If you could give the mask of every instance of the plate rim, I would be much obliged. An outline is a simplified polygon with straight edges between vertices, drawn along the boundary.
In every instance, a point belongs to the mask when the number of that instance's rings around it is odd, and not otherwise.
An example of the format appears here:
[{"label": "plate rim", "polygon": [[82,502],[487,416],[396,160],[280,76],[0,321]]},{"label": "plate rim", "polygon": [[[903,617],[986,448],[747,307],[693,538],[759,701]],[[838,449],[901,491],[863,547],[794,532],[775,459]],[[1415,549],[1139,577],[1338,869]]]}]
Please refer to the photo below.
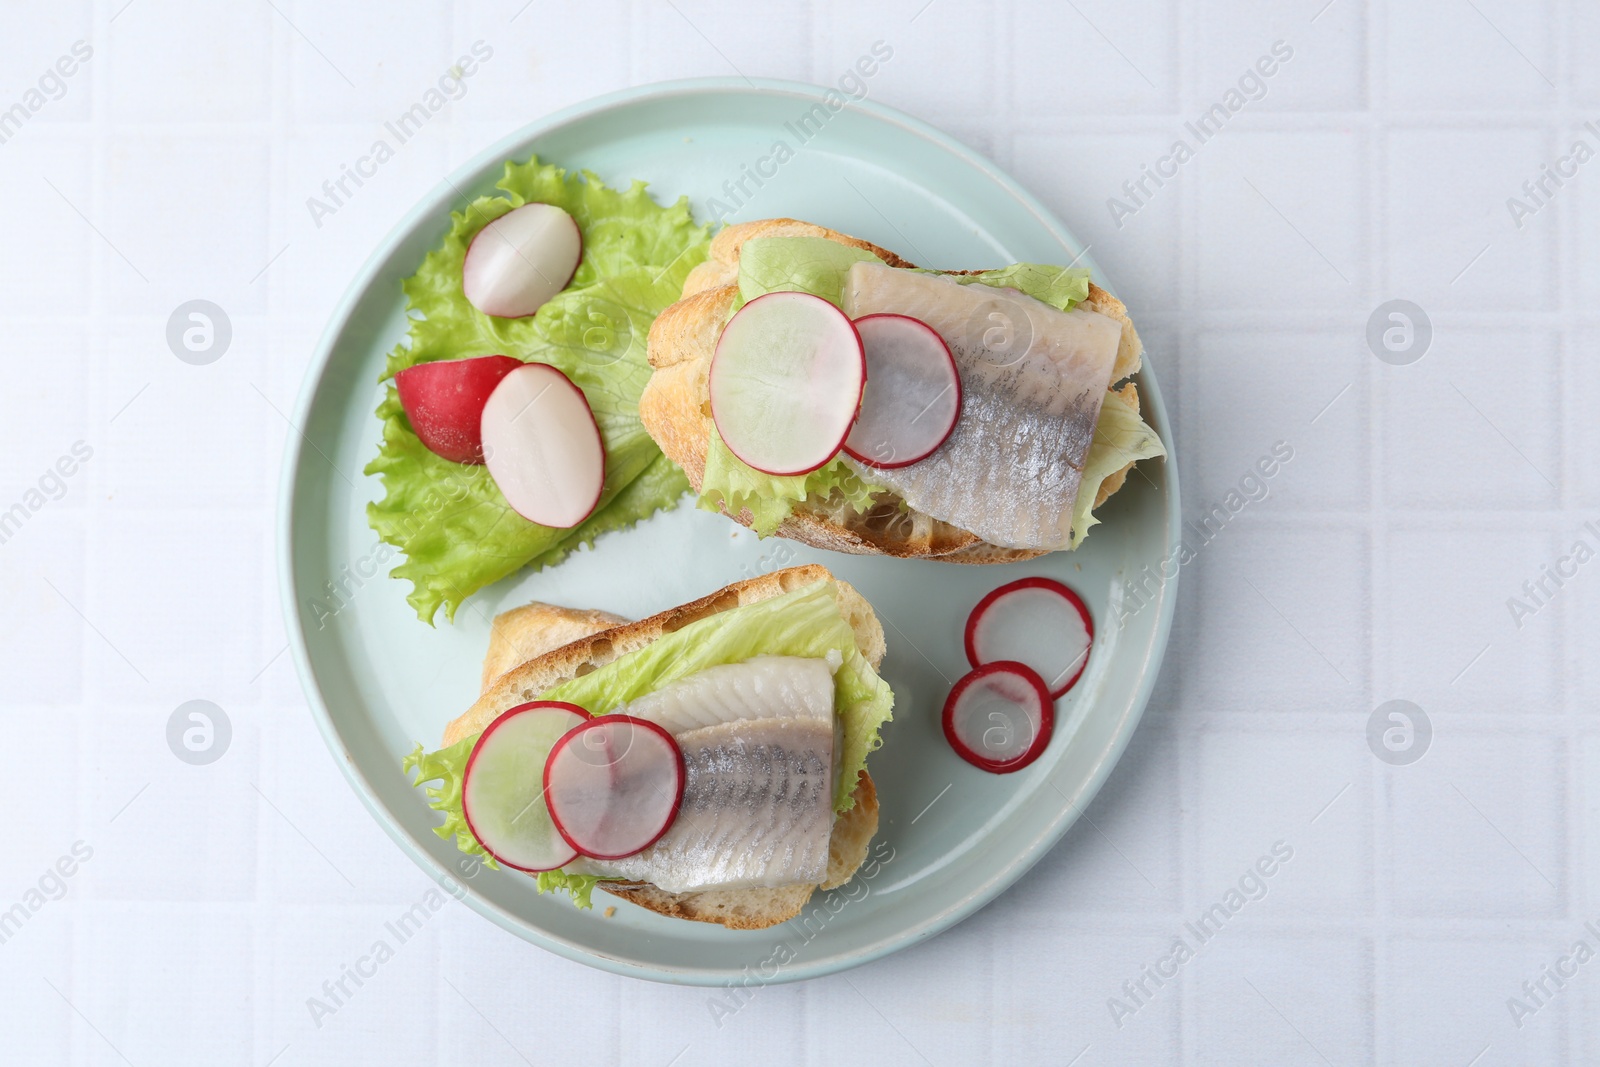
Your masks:
[{"label": "plate rim", "polygon": [[[455,179],[512,157],[529,141],[569,125],[651,99],[728,93],[791,96],[819,103],[837,88],[790,80],[728,76],[658,81],[611,92],[571,104],[523,125],[456,166],[399,219],[362,263],[327,320],[304,372],[282,458],[277,495],[276,554],[278,585],[288,644],[302,690],[326,746],[363,805],[407,857],[449,893],[508,932],[567,959],[618,975],[680,985],[720,988],[741,972],[678,968],[613,957],[551,933],[462,886],[448,868],[416,844],[379,797],[335,725],[312,666],[306,634],[299,616],[294,576],[297,474],[308,442],[303,429],[329,369],[334,346],[386,260],[417,226],[460,194]],[[765,984],[781,984],[829,975],[885,957],[958,925],[1017,882],[1062,839],[1102,787],[1136,733],[1165,660],[1174,615],[1178,573],[1161,585],[1155,628],[1133,697],[1106,751],[1061,811],[1005,866],[972,885],[966,893],[916,926],[903,929],[862,950],[787,966]],[[1088,250],[1043,203],[991,160],[923,120],[865,97],[845,104],[928,141],[977,170],[1019,203],[1061,245]],[[1145,364],[1139,373],[1141,390],[1149,399],[1158,435],[1167,449],[1163,471],[1167,489],[1167,546],[1181,544],[1182,517],[1179,478],[1169,418],[1154,368]],[[1114,295],[1116,288],[1101,277],[1096,281]]]}]

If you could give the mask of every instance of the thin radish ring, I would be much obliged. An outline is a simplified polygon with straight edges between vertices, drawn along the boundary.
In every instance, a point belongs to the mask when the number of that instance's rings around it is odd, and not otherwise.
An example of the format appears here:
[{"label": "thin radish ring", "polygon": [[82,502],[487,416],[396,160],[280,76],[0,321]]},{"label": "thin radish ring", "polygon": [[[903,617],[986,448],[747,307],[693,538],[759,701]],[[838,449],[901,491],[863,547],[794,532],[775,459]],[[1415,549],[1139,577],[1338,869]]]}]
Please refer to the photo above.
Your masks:
[{"label": "thin radish ring", "polygon": [[[976,668],[957,681],[946,700],[940,720],[947,740],[959,756],[980,769],[997,774],[1011,773],[1029,766],[1043,753],[1053,734],[1054,704],[1043,680],[1031,667],[1012,661],[999,661]],[[998,675],[1014,678],[1027,687],[1030,695],[1038,700],[1039,722],[1029,746],[1017,756],[1001,760],[992,759],[983,755],[959,733],[956,717],[962,698],[970,688]]]},{"label": "thin radish ring", "polygon": [[997,660],[984,660],[977,646],[978,630],[982,619],[1000,599],[1018,592],[1031,589],[1043,590],[1061,597],[1076,610],[1085,632],[1086,640],[1084,651],[1075,659],[1069,673],[1055,680],[1055,684],[1049,687],[1051,698],[1058,698],[1070,690],[1082,676],[1091,654],[1095,636],[1093,618],[1087,606],[1079,595],[1068,586],[1052,578],[1037,576],[1019,579],[996,588],[981,599],[968,616],[964,636],[964,647],[969,664],[975,668]]}]

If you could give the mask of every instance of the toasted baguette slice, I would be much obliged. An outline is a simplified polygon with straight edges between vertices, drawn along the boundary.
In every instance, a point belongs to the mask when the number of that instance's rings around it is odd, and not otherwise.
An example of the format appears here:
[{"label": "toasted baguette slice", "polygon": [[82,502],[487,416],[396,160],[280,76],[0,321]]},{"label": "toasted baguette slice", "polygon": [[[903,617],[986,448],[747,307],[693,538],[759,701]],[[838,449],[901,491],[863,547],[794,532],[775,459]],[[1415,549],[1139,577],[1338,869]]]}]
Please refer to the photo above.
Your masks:
[{"label": "toasted baguette slice", "polygon": [[495,680],[508,671],[557,648],[607,629],[627,623],[626,619],[603,611],[573,609],[534,602],[497,615],[492,623],[489,647],[483,663],[480,693],[487,692]]},{"label": "toasted baguette slice", "polygon": [[[759,602],[822,580],[834,580],[840,605],[855,632],[859,650],[876,669],[885,651],[883,630],[870,606],[849,584],[833,579],[824,566],[812,565],[783,570],[735,584],[693,603],[632,623],[607,613],[534,603],[503,613],[495,618],[480,697],[469,711],[446,727],[445,746],[482,731],[498,714],[692,622],[744,604]],[[817,886],[803,885],[756,889],[719,890],[674,894],[645,883],[600,883],[609,892],[666,916],[716,923],[735,929],[762,929],[799,915]],[[878,802],[872,778],[863,770],[854,791],[854,807],[837,817],[831,834],[828,872],[820,888],[831,889],[847,882],[864,861],[878,824]],[[514,654],[526,657],[509,668],[503,665]]]},{"label": "toasted baguette slice", "polygon": [[[738,258],[744,242],[755,237],[820,237],[875,254],[890,266],[911,267],[915,264],[869,242],[810,223],[782,218],[741,223],[724,228],[712,241],[708,259],[689,272],[681,300],[660,313],[650,329],[647,352],[654,372],[639,401],[642,422],[664,452],[685,471],[696,492],[700,491],[712,427],[707,379],[715,346],[737,296]],[[892,496],[863,515],[839,503],[805,501],[779,526],[778,534],[820,548],[849,553],[932,558],[961,563],[1003,563],[1035,558],[1045,551],[995,546],[965,530],[909,508]],[[1122,335],[1111,381],[1120,382],[1139,370],[1143,347],[1123,304],[1092,282],[1084,307],[1120,321]],[[1095,506],[1099,506],[1124,483],[1132,462],[1101,484]],[[1120,397],[1138,410],[1137,392],[1130,381]],[[746,508],[732,518],[749,527],[754,518]]]}]

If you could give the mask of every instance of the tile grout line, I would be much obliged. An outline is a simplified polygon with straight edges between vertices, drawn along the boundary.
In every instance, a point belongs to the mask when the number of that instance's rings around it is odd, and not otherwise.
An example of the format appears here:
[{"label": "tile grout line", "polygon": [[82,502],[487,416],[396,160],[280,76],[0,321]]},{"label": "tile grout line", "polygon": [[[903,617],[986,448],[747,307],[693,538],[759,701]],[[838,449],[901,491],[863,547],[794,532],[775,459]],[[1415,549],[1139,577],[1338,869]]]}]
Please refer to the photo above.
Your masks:
[{"label": "tile grout line", "polygon": [[[267,206],[267,253],[271,251],[274,219],[281,218],[280,204],[288,203],[288,165],[286,148],[287,111],[292,94],[292,47],[281,19],[268,17],[268,183],[280,191]],[[266,1008],[273,1001],[270,988],[252,998],[256,1063],[263,1057],[273,1053],[272,1019]],[[275,899],[276,893],[265,884],[264,872],[275,868],[263,852],[267,842],[260,828],[266,815],[257,804],[255,834],[256,873],[255,900]],[[275,323],[287,304],[286,290],[268,270],[255,282],[266,287],[261,303],[269,323]],[[271,974],[270,967],[262,968],[262,961],[273,959],[267,922],[252,925],[256,954],[255,975]],[[262,447],[264,461],[271,463],[274,476],[284,447],[281,443],[276,455],[271,447]],[[266,604],[276,603],[276,566],[270,569]],[[276,760],[261,760],[257,775],[265,780],[269,766],[276,772]],[[276,332],[270,325],[263,332],[263,344],[269,347]],[[270,380],[275,363],[268,352],[266,361]],[[258,641],[265,645],[265,628],[258,630]],[[275,522],[267,524],[275,542]],[[266,483],[275,486],[277,477],[273,477]],[[284,219],[285,238],[290,227]],[[275,558],[269,546],[268,558]]]},{"label": "tile grout line", "polygon": [[[90,117],[85,132],[91,168],[89,210],[99,216],[106,196],[105,175],[109,161],[110,87],[105,64],[109,59],[112,28],[108,20],[115,9],[115,0],[111,0],[99,10],[91,6],[93,48],[102,65],[91,71]],[[95,242],[91,249],[88,324],[91,368],[97,359],[106,368],[113,363],[111,351],[110,279],[104,242]],[[104,464],[95,464],[87,487],[91,490],[85,503],[82,554],[82,580],[80,596],[87,612],[94,612],[95,591],[91,583],[100,538],[95,533],[104,534],[107,490]],[[89,410],[91,431],[103,440],[110,421],[101,426],[101,408],[108,407],[106,391],[111,375],[94,373]],[[80,964],[84,957],[80,940],[88,923],[74,920],[68,990],[75,998],[78,994]],[[83,702],[92,706],[100,696],[103,684],[98,682],[91,688],[88,677],[79,677]],[[92,809],[90,776],[79,779],[80,808],[82,816]],[[78,669],[87,676],[88,658],[86,649]],[[86,747],[79,760],[91,760]],[[106,453],[113,451],[107,440]]]},{"label": "tile grout line", "polygon": [[[109,56],[111,0],[90,6],[91,30],[89,39],[101,64],[89,71],[91,76],[89,118],[81,134],[66,143],[82,145],[86,138],[91,170],[89,210],[97,215],[104,195],[103,176],[108,157],[105,132],[110,96],[104,65]],[[92,370],[97,359],[105,366],[111,362],[106,309],[110,306],[104,242],[91,244],[89,264],[90,278],[86,336],[89,344],[89,364]],[[98,504],[104,493],[100,465],[96,465],[86,486],[90,491],[83,511],[82,578],[79,597],[90,611],[93,599],[90,581],[96,541],[91,532],[105,529],[98,519],[106,510]],[[86,924],[74,913],[69,940],[68,972],[65,982],[67,994],[76,997],[82,956],[81,942]],[[92,434],[101,434],[101,411],[116,401],[106,393],[108,376],[92,372],[87,413]],[[85,745],[78,751],[76,788],[79,820],[84,820],[92,809],[90,779],[84,772],[91,757]],[[91,707],[99,695],[88,687],[86,653],[80,655],[80,700]],[[69,1031],[66,1046],[70,1054],[75,1045],[76,1026]]]},{"label": "tile grout line", "polygon": [[[91,6],[93,53],[102,65],[91,70],[90,117],[85,130],[91,171],[87,212],[103,218],[106,195],[105,176],[109,162],[107,129],[111,96],[105,64],[109,58],[110,16],[116,9],[115,0],[110,0],[98,10]],[[105,241],[91,244],[89,265],[90,277],[86,335],[90,346],[90,367],[112,365],[109,309],[112,305]],[[85,502],[82,550],[82,582],[78,596],[88,617],[101,614],[95,610],[95,590],[91,584],[98,544],[105,531],[103,499],[107,488],[103,479],[103,464],[95,464],[87,487],[92,491]],[[110,425],[109,416],[101,414],[118,400],[106,392],[111,375],[93,373],[88,408],[90,432],[111,449],[105,438]],[[101,685],[89,686],[87,645],[80,663],[80,691],[87,701],[99,698]],[[87,796],[88,782],[79,783]]]},{"label": "tile grout line", "polygon": [[[1453,131],[1495,131],[1527,128],[1529,123],[1572,123],[1595,117],[1596,104],[1575,103],[1560,107],[1387,108],[1357,106],[1338,108],[1302,107],[1252,112],[1252,128],[1263,132],[1342,131],[1381,112],[1397,127]],[[1036,110],[1021,115],[1001,116],[995,111],[972,112],[952,117],[972,122],[1004,119],[1031,133],[1067,132],[1072,133],[1170,133],[1174,122],[1194,116],[1168,99],[1159,109],[1047,112]],[[216,135],[228,133],[271,134],[271,118],[203,119],[129,119],[117,123],[117,130],[126,134],[169,136],[177,134]],[[296,122],[296,129],[321,134],[337,131],[354,136],[371,132],[372,117],[329,121],[312,118]],[[82,136],[63,122],[52,128],[40,126],[30,139],[65,144]],[[514,122],[516,118],[497,114],[466,120],[471,128]],[[843,71],[823,71],[824,82]]]},{"label": "tile grout line", "polygon": [[[1571,872],[1584,870],[1578,856],[1586,839],[1579,816],[1582,793],[1580,782],[1581,736],[1574,713],[1567,636],[1577,607],[1568,596],[1559,607],[1554,635],[1554,671],[1562,723],[1556,738],[1561,747],[1559,764],[1563,778],[1560,795],[1564,801],[1560,824],[1562,864],[1560,898],[1562,915],[1569,921],[1583,912],[1581,880]],[[1572,380],[1569,376],[1575,326],[1572,310],[1580,305],[1575,288],[1581,258],[1575,243],[1569,237],[1569,228],[1581,222],[1583,201],[1567,196],[1554,205],[1554,223],[1547,252],[1548,266],[1555,274],[1557,368],[1563,382]],[[1547,158],[1555,158],[1554,150],[1582,112],[1572,103],[1572,50],[1570,34],[1565,32],[1570,6],[1551,2],[1544,52],[1546,60],[1554,60],[1558,117],[1543,130]],[[1563,515],[1575,509],[1578,496],[1568,472],[1569,399],[1565,389],[1557,401],[1556,453],[1559,458],[1557,505]],[[1580,1039],[1578,1016],[1582,1013],[1565,1010],[1561,1012],[1563,1045],[1568,1057]],[[1559,534],[1551,533],[1550,543],[1559,545]]]},{"label": "tile grout line", "polygon": [[[1586,870],[1583,859],[1589,843],[1580,818],[1585,790],[1580,776],[1583,746],[1572,694],[1577,679],[1571,675],[1575,665],[1568,653],[1568,634],[1577,632],[1578,604],[1569,596],[1559,608],[1556,631],[1556,669],[1564,722],[1562,749],[1564,809],[1561,848],[1563,867],[1561,871],[1564,913],[1570,919],[1584,915],[1583,879],[1572,874]],[[1557,366],[1563,383],[1570,382],[1577,330],[1571,311],[1581,306],[1576,282],[1581,258],[1577,243],[1568,239],[1568,228],[1582,223],[1584,201],[1568,197],[1555,206],[1557,251],[1554,266],[1558,278],[1557,299],[1563,327],[1558,336]],[[1557,105],[1563,117],[1576,109],[1572,100],[1575,47],[1567,23],[1572,10],[1569,4],[1555,4],[1550,32],[1554,34],[1552,55],[1558,87]],[[1560,459],[1558,474],[1560,489],[1558,501],[1563,513],[1576,509],[1579,498],[1575,478],[1569,477],[1568,438],[1571,424],[1565,414],[1577,403],[1564,388],[1557,402],[1557,454]],[[1566,1059],[1582,1041],[1579,1011],[1562,1010]],[[1564,132],[1573,122],[1565,119],[1559,128]]]},{"label": "tile grout line", "polygon": [[[1583,915],[1582,879],[1572,873],[1584,871],[1581,855],[1588,839],[1582,828],[1581,742],[1572,693],[1574,664],[1568,654],[1568,635],[1578,631],[1572,625],[1579,607],[1569,596],[1558,609],[1555,631],[1555,674],[1564,723],[1561,732],[1562,796],[1565,802],[1561,820],[1562,912],[1568,920]],[[1568,196],[1556,204],[1551,253],[1556,279],[1556,298],[1561,328],[1557,336],[1557,367],[1563,384],[1573,380],[1570,374],[1576,327],[1570,312],[1581,304],[1576,289],[1581,258],[1577,243],[1569,238],[1569,230],[1582,222],[1584,201]],[[1553,3],[1554,17],[1547,21],[1555,40],[1546,40],[1546,55],[1554,60],[1559,118],[1550,138],[1557,145],[1573,124],[1566,116],[1575,111],[1572,90],[1574,48],[1566,23],[1571,14],[1570,5]],[[1559,485],[1558,504],[1563,513],[1573,510],[1579,496],[1569,475],[1567,410],[1574,402],[1565,388],[1557,401],[1556,440]],[[1581,1041],[1580,1011],[1561,1011],[1565,1059]]]},{"label": "tile grout line", "polygon": [[[1364,126],[1368,155],[1368,179],[1364,186],[1369,199],[1366,231],[1372,244],[1368,247],[1371,299],[1387,300],[1390,286],[1385,194],[1390,157],[1386,117],[1387,85],[1384,75],[1386,14],[1366,4],[1361,9],[1365,46],[1363,50],[1364,95],[1368,119]],[[1383,368],[1365,362],[1369,485],[1366,512],[1369,559],[1368,595],[1369,705],[1391,692],[1390,668],[1379,634],[1391,628],[1387,603],[1380,614],[1380,592],[1388,587],[1389,559],[1386,513],[1381,510],[1387,487],[1381,460],[1385,435],[1379,381]],[[1386,1045],[1385,1021],[1377,1009],[1390,971],[1388,927],[1393,904],[1388,891],[1392,872],[1384,859],[1393,853],[1389,817],[1389,780],[1380,770],[1372,771],[1369,792],[1371,810],[1367,854],[1367,871],[1371,921],[1370,944],[1371,979],[1367,989],[1367,1014],[1372,1055],[1377,1062],[1385,1060],[1380,1050]]]}]

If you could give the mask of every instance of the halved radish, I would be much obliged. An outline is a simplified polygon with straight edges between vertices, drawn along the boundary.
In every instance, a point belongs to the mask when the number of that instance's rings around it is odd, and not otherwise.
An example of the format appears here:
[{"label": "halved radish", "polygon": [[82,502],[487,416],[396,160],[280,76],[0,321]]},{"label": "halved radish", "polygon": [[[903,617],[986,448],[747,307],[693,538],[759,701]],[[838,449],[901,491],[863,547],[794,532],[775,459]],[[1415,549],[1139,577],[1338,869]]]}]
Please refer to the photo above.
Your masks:
[{"label": "halved radish", "polygon": [[511,507],[526,519],[551,528],[569,528],[578,525],[594,511],[602,493],[605,477],[605,448],[596,422],[583,392],[561,371],[544,363],[526,363],[505,376],[486,402],[481,417],[481,435],[487,468]]},{"label": "halved radish", "polygon": [[842,448],[861,463],[885,469],[903,468],[928,456],[943,444],[955,427],[961,408],[961,384],[956,364],[945,341],[930,326],[910,316],[886,313],[864,316],[854,321],[864,347],[868,380],[859,415]]},{"label": "halved radish", "polygon": [[543,792],[542,768],[559,739],[590,717],[583,708],[565,702],[537,701],[512,708],[495,719],[476,740],[463,774],[462,807],[467,825],[484,849],[503,865],[527,872],[558,869],[576,858],[576,853],[560,834],[551,819]]},{"label": "halved radish", "polygon": [[544,769],[544,789],[554,825],[566,842],[583,855],[602,860],[620,859],[646,849],[664,834],[675,819],[685,786],[686,770],[681,751],[670,733],[655,723],[622,714],[608,714],[578,725],[562,737],[550,754]]},{"label": "halved radish", "polygon": [[970,614],[965,628],[965,649],[970,664],[975,667],[1002,660],[1025,663],[1044,678],[1051,697],[1060,697],[1076,683],[1084,672],[1094,637],[1093,621],[1086,605],[1074,591],[1059,581],[1043,577],[1026,577],[1001,586],[983,597]]},{"label": "halved radish", "polygon": [[709,372],[710,411],[723,441],[742,462],[765,473],[784,476],[804,474],[822,467],[838,453],[859,411],[867,372],[861,339],[854,325],[836,306],[821,298],[801,292],[780,291],[752,299],[726,324],[718,341]]},{"label": "halved radish", "polygon": [[394,378],[399,398],[411,426],[426,448],[445,459],[464,464],[481,464],[484,458],[481,431],[481,416],[488,398],[507,374],[523,365],[522,361],[502,354],[455,360],[442,360],[414,365],[399,372]]},{"label": "halved radish", "polygon": [[534,202],[513,210],[485,225],[473,239],[465,254],[462,269],[462,290],[470,304],[487,315],[512,318],[529,316],[569,284],[581,260],[583,245],[581,231],[572,216],[560,207]]},{"label": "halved radish", "polygon": [[1013,772],[1031,764],[1046,748],[1053,729],[1054,705],[1044,682],[1034,670],[1020,663],[1002,661],[981,666],[956,681],[943,708],[942,723],[947,740],[961,757],[981,769],[998,774]]}]

